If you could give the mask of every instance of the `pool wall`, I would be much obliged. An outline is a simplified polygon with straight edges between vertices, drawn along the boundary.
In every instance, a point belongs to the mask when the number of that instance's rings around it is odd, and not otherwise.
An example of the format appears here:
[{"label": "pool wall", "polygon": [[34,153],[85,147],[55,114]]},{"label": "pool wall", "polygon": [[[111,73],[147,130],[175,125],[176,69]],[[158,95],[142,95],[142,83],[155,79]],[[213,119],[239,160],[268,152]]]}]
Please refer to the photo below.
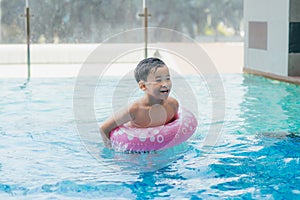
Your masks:
[{"label": "pool wall", "polygon": [[285,1],[277,0],[244,0],[244,7],[245,29],[245,38],[244,53],[245,51],[244,67],[243,71],[247,73],[252,73],[288,82],[299,83],[300,69],[300,40],[299,36],[300,32],[300,2],[296,0]]}]

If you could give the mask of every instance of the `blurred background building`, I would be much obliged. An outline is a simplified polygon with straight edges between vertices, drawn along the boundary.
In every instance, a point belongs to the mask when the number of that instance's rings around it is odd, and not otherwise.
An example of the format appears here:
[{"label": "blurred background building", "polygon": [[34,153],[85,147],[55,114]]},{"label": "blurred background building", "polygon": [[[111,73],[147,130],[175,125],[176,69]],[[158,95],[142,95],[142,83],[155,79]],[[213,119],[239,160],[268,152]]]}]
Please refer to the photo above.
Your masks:
[{"label": "blurred background building", "polygon": [[[143,19],[139,15],[143,10],[142,0],[40,0],[30,0],[31,24],[31,43],[99,43],[112,35],[129,29],[140,28],[143,26]],[[187,35],[199,42],[242,41],[244,33],[243,28],[243,0],[219,0],[215,1],[207,0],[192,0],[188,1],[180,0],[168,0],[160,1],[148,0],[147,3],[148,10],[151,15],[148,23],[150,27],[159,27],[166,28],[178,31]],[[15,0],[1,0],[0,3],[0,43],[4,44],[9,43],[26,43],[24,13],[25,1]],[[160,42],[170,38],[155,38],[156,41]],[[172,38],[177,42],[179,38]],[[127,42],[125,41],[115,41],[118,42]]]}]

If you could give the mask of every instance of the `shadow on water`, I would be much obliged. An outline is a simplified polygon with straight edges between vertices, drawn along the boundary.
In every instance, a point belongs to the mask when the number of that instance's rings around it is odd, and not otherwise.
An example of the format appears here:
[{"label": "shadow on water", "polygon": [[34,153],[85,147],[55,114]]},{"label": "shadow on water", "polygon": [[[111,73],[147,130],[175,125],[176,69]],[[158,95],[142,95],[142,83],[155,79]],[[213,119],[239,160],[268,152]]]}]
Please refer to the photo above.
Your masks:
[{"label": "shadow on water", "polygon": [[145,173],[149,172],[154,172],[158,170],[162,169],[170,165],[174,162],[181,158],[189,151],[189,147],[187,143],[183,143],[179,145],[172,148],[168,148],[168,149],[149,152],[143,153],[145,152],[139,153],[135,152],[121,152],[113,150],[104,149],[100,155],[100,159],[104,162],[109,162],[112,166],[112,168],[117,168],[122,171]]}]

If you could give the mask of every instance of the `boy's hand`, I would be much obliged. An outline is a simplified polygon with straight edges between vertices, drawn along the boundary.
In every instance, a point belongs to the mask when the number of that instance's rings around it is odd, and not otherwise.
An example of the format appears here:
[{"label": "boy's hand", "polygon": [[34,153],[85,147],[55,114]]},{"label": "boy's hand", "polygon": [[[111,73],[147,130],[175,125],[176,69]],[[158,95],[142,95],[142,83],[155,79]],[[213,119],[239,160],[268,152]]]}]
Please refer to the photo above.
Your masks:
[{"label": "boy's hand", "polygon": [[107,140],[103,140],[104,146],[107,148],[112,149],[111,141],[108,139]]},{"label": "boy's hand", "polygon": [[100,128],[100,132],[102,137],[103,143],[105,147],[111,149],[112,147],[111,142],[107,135],[102,131],[101,130]]}]

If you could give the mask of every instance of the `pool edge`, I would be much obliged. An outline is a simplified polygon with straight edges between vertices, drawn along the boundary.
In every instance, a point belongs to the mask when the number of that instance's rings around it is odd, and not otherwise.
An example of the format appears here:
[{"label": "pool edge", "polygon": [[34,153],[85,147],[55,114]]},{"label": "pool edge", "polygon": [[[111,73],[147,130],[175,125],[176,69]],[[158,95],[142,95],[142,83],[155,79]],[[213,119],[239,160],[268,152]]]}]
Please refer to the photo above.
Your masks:
[{"label": "pool edge", "polygon": [[255,70],[243,67],[243,73],[246,74],[252,74],[265,77],[268,78],[280,81],[295,84],[300,85],[300,77],[283,76],[278,75],[266,72],[258,71],[260,70]]}]

